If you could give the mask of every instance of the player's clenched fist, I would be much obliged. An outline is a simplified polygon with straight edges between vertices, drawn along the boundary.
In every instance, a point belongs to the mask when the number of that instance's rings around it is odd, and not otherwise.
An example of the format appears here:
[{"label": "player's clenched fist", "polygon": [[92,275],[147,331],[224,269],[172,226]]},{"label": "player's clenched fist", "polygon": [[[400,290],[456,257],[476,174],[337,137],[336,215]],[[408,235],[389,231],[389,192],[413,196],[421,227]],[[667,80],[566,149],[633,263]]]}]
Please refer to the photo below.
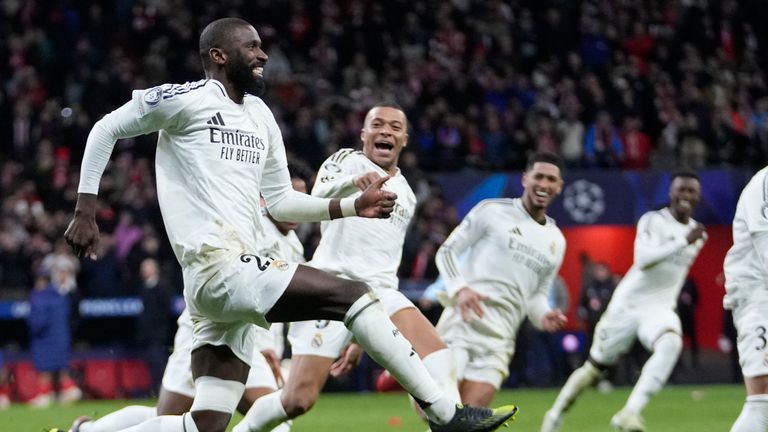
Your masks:
[{"label": "player's clenched fist", "polygon": [[99,230],[95,220],[95,216],[96,196],[89,194],[79,194],[74,216],[67,229],[64,235],[66,241],[70,246],[77,257],[82,258],[86,256],[93,260],[97,258],[95,250],[100,238]]},{"label": "player's clenched fist", "polygon": [[397,198],[396,194],[392,192],[382,190],[382,186],[391,176],[385,176],[377,179],[371,183],[355,201],[355,206],[358,216],[373,218],[388,218],[394,209],[394,205]]}]

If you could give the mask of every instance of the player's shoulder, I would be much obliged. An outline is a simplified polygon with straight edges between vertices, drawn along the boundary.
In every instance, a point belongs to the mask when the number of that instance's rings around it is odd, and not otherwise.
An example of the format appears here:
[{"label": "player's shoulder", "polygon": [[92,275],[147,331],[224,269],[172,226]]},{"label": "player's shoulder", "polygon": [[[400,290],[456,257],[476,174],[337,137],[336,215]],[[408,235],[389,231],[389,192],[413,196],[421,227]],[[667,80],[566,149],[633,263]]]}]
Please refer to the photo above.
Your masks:
[{"label": "player's shoulder", "polygon": [[478,211],[490,211],[499,210],[503,211],[508,210],[514,210],[518,208],[519,204],[519,199],[515,198],[488,198],[482,200],[476,204],[473,208],[473,210]]},{"label": "player's shoulder", "polygon": [[215,80],[209,79],[203,79],[196,81],[191,81],[183,83],[167,83],[149,90],[152,91],[163,100],[187,98],[201,98],[208,97],[211,93],[223,97],[227,97],[226,92],[222,84]]},{"label": "player's shoulder", "polygon": [[341,148],[330,156],[327,161],[339,164],[346,162],[360,161],[360,158],[365,158],[364,154],[360,151],[352,148]]},{"label": "player's shoulder", "polygon": [[641,216],[638,222],[638,224],[650,223],[655,222],[666,222],[672,216],[667,207],[662,208],[648,211]]},{"label": "player's shoulder", "polygon": [[745,191],[749,193],[762,195],[762,201],[768,201],[768,166],[760,170],[753,176],[745,187]]}]

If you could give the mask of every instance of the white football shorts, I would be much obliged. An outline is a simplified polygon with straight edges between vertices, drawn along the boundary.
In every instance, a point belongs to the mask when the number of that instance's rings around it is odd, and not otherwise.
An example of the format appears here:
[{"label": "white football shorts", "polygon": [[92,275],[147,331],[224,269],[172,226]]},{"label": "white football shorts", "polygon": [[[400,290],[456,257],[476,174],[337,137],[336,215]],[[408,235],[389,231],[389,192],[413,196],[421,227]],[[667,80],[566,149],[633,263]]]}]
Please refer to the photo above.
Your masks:
[{"label": "white football shorts", "polygon": [[768,296],[762,295],[739,301],[735,306],[733,310],[734,323],[738,333],[737,345],[742,372],[744,376],[749,378],[768,375]]},{"label": "white football shorts", "polygon": [[196,261],[184,266],[183,270],[185,290],[185,298],[193,325],[193,337],[192,350],[204,345],[227,346],[244,362],[251,363],[255,337],[253,323],[267,329],[268,325],[264,317],[282,295],[292,279],[298,264],[260,256],[237,249],[210,248],[200,253]]},{"label": "white football shorts", "polygon": [[674,310],[664,307],[643,307],[641,308],[624,308],[608,309],[600,319],[596,327],[590,352],[590,357],[600,364],[607,365],[613,365],[617,363],[620,357],[628,351],[637,338],[645,348],[651,351],[656,340],[665,332],[673,332],[682,336],[680,320]]},{"label": "white football shorts", "polygon": [[[318,320],[291,323],[289,327],[288,338],[292,348],[292,355],[311,355],[335,359],[339,357],[341,350],[352,340],[352,333],[339,321]],[[384,309],[389,316],[405,308],[415,308],[414,304],[399,291],[391,289],[381,289],[375,291]]]}]

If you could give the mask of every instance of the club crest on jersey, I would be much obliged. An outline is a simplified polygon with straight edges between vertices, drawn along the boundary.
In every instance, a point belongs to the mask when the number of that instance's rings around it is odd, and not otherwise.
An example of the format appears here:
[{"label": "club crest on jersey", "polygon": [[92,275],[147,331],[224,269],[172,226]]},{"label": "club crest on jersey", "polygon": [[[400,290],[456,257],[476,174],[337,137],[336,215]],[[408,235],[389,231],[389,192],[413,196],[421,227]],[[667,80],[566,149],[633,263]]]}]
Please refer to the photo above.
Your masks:
[{"label": "club crest on jersey", "polygon": [[311,344],[312,348],[318,348],[322,346],[323,344],[323,339],[322,334],[318,333],[316,333],[312,339]]},{"label": "club crest on jersey", "polygon": [[279,270],[284,271],[288,270],[289,266],[288,262],[281,260],[277,259],[272,262],[272,266]]},{"label": "club crest on jersey", "polygon": [[144,94],[143,99],[146,104],[150,106],[157,105],[162,99],[163,91],[161,87],[155,87],[148,90]]}]

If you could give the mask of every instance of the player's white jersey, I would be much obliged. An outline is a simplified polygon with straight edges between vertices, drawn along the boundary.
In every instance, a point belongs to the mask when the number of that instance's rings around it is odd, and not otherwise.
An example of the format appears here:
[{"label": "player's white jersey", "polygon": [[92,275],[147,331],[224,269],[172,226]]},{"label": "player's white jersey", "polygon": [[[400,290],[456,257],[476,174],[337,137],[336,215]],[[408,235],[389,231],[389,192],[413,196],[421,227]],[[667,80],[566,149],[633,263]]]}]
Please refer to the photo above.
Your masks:
[{"label": "player's white jersey", "polygon": [[[535,221],[524,207],[521,198],[510,199],[484,199],[472,209],[439,249],[436,258],[436,263],[446,283],[448,296],[452,298],[458,290],[465,286],[487,296],[484,305],[492,307],[501,307],[508,311],[503,322],[488,324],[499,338],[513,339],[520,321],[527,314],[536,326],[540,326],[544,314],[548,311],[547,296],[551,285],[561,265],[565,249],[565,239],[552,218],[548,217],[543,225]],[[463,265],[459,264],[458,258],[465,250],[469,250]]]},{"label": "player's white jersey", "polygon": [[[364,281],[375,289],[398,289],[397,270],[401,260],[403,245],[407,228],[415,211],[416,197],[405,178],[399,170],[384,184],[383,189],[397,194],[394,210],[388,219],[347,218],[321,222],[322,237],[310,263],[314,267],[346,278]],[[312,194],[319,197],[338,197],[357,196],[363,193],[351,183],[355,177],[364,173],[374,171],[384,176],[389,174],[369,159],[362,152],[349,149],[342,149],[327,159],[319,170]]]},{"label": "player's white jersey", "polygon": [[768,166],[758,172],[745,187],[739,198],[733,222],[733,244],[726,255],[724,266],[726,284],[726,295],[724,303],[727,308],[733,307],[733,302],[740,299],[748,298],[754,294],[768,295],[768,270],[761,257],[766,255],[765,251],[759,251],[753,239],[756,234],[764,234],[768,229]]},{"label": "player's white jersey", "polygon": [[[149,89],[134,91],[130,102],[104,118],[106,124],[117,124],[116,137],[123,138],[159,131],[156,156],[156,169],[158,197],[169,239],[178,260],[183,264],[194,262],[207,246],[218,248],[240,247],[246,249],[259,244],[258,235],[263,224],[259,201],[261,192],[270,203],[277,202],[292,191],[281,133],[271,111],[260,98],[246,95],[243,104],[237,104],[228,97],[222,84],[212,78],[184,84],[167,84]],[[92,133],[93,139],[100,139],[101,135]]]},{"label": "player's white jersey", "polygon": [[608,308],[626,307],[657,306],[673,308],[690,267],[704,244],[706,240],[700,239],[691,244],[685,239],[689,232],[699,224],[691,218],[686,225],[676,220],[668,208],[645,213],[638,222],[634,248],[634,263],[617,286]]}]

